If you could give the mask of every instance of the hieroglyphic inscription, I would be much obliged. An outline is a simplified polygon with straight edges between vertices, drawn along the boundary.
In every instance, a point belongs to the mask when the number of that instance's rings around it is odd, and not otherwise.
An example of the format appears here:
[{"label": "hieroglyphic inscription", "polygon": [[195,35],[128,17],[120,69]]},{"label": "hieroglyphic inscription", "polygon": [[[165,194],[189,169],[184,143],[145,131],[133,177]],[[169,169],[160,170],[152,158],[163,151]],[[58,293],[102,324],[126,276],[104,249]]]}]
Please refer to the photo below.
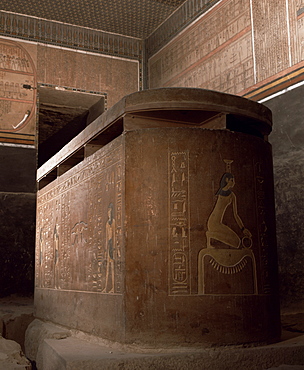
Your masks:
[{"label": "hieroglyphic inscription", "polygon": [[43,226],[41,224],[36,230],[37,234],[37,238],[36,267],[36,284],[41,286],[46,287],[52,286],[52,263],[53,259],[52,236],[52,229],[53,219],[52,204],[46,204],[38,209],[38,217],[44,218],[45,222]]},{"label": "hieroglyphic inscription", "polygon": [[[296,2],[297,22],[297,31],[298,51],[298,61],[303,61],[304,59],[304,1],[302,0],[297,0]],[[291,6],[295,3],[291,1]]]},{"label": "hieroglyphic inscription", "polygon": [[92,254],[90,260],[87,277],[89,285],[93,291],[101,292],[105,293],[109,292],[122,293],[122,245],[123,241],[122,220],[123,187],[122,170],[122,165],[119,159],[116,163],[110,166],[105,170],[99,176],[92,179],[89,191],[89,198],[90,206],[88,211],[89,219],[89,250]]},{"label": "hieroglyphic inscription", "polygon": [[116,197],[115,207],[116,207],[115,213],[116,217],[116,245],[115,245],[117,257],[116,258],[116,268],[115,291],[118,293],[122,293],[123,288],[122,281],[123,283],[122,276],[123,272],[122,257],[123,233],[123,229],[122,225],[123,219],[122,213],[123,209],[123,172],[122,174],[123,169],[121,164],[119,164],[116,169],[115,187]]},{"label": "hieroglyphic inscription", "polygon": [[64,262],[71,260],[71,254],[70,237],[71,237],[69,221],[70,209],[70,193],[64,193],[56,199],[60,206],[59,207],[61,215],[60,223],[61,227],[60,234],[60,243],[66,246],[66,248],[60,248],[59,253],[59,260],[57,263],[56,269],[60,271],[59,281],[56,285],[60,287],[68,288],[72,278],[71,273],[71,268],[70,264]]},{"label": "hieroglyphic inscription", "polygon": [[23,88],[24,85],[35,87],[35,68],[31,57],[24,47],[15,42],[2,39],[0,39],[0,131],[17,131],[25,127],[31,118],[34,117],[36,93],[36,90]]},{"label": "hieroglyphic inscription", "polygon": [[286,18],[288,33],[289,53],[290,65],[294,65],[301,61],[301,45],[300,36],[301,30],[300,32],[301,25],[299,21],[301,17],[299,17],[298,11],[301,7],[301,4],[297,1],[291,0],[286,0]]},{"label": "hieroglyphic inscription", "polygon": [[112,143],[105,148],[95,153],[56,181],[40,191],[38,195],[36,271],[36,286],[43,288],[89,291],[107,293],[122,293],[122,255],[123,235],[122,212],[123,207],[122,146]]},{"label": "hieroglyphic inscription", "polygon": [[169,86],[203,87],[233,93],[240,91],[254,84],[253,68],[250,11],[249,0],[229,0],[222,2],[198,21],[195,25],[189,28],[175,40],[167,45],[164,49],[150,59],[150,87]]},{"label": "hieroglyphic inscription", "polygon": [[247,34],[229,45],[229,48],[220,50],[209,58],[198,64],[195,68],[188,71],[174,81],[174,86],[206,88],[235,94],[254,84],[253,67],[251,43],[251,36]]},{"label": "hieroglyphic inscription", "polygon": [[266,217],[267,208],[266,203],[266,198],[264,186],[264,182],[265,180],[262,172],[261,163],[255,163],[255,175],[256,197],[256,203],[258,230],[258,235],[260,247],[260,258],[261,270],[260,274],[262,283],[262,290],[264,294],[269,294],[271,290],[270,288],[269,265],[269,234],[268,227]]},{"label": "hieroglyphic inscription", "polygon": [[184,152],[169,152],[169,211],[170,209],[169,219],[169,294],[180,295],[191,294],[190,277],[190,254],[189,217],[189,154],[187,150]]},{"label": "hieroglyphic inscription", "polygon": [[256,60],[256,72],[257,82],[259,82],[289,67],[290,67],[289,47],[289,43],[288,39],[289,31],[287,28],[286,7],[286,0],[271,1],[263,0],[253,0],[252,3],[254,30],[255,56]]}]

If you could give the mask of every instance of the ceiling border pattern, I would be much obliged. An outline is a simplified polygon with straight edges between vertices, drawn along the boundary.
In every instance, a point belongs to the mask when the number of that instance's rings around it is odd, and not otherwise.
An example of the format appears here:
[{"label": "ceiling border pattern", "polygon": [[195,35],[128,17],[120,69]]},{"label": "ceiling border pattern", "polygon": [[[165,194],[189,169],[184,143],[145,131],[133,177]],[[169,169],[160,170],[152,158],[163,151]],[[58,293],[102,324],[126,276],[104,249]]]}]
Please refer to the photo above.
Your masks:
[{"label": "ceiling border pattern", "polygon": [[3,11],[0,10],[0,35],[20,39],[62,47],[105,55],[113,56],[137,60],[139,63],[139,88],[141,91],[144,87],[143,69],[144,59],[144,40],[121,35],[113,34],[97,30],[67,24]]},{"label": "ceiling border pattern", "polygon": [[141,60],[143,53],[143,41],[138,39],[87,28],[72,25],[13,13],[0,11],[0,35],[22,39],[75,49],[132,59]]}]

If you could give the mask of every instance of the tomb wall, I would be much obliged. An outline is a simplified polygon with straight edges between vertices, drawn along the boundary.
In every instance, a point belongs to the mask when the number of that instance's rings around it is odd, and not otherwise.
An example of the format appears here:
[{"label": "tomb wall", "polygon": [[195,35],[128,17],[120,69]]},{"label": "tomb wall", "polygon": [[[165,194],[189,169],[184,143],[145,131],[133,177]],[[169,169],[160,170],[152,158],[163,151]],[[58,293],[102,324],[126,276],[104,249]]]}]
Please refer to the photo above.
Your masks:
[{"label": "tomb wall", "polygon": [[[139,86],[139,64],[136,59],[116,57],[100,53],[91,53],[75,49],[67,49],[57,46],[34,42],[30,42],[10,37],[0,37],[0,169],[1,173],[0,188],[1,210],[1,235],[0,250],[3,257],[2,261],[1,288],[0,295],[7,295],[15,293],[33,294],[34,262],[36,189],[35,176],[37,165],[37,148],[39,129],[39,89],[50,89],[55,92],[59,89],[70,92],[92,94],[104,97],[104,104],[107,109],[125,95],[138,90]],[[53,125],[50,118],[49,126]]]},{"label": "tomb wall", "polygon": [[[186,23],[185,6],[175,13],[175,18],[185,25],[182,31],[173,33],[174,25],[168,21],[147,40],[148,54],[148,69],[149,87],[161,87],[184,86],[206,88],[232,93],[263,102],[273,110],[273,119],[274,131],[269,140],[273,145],[278,243],[280,267],[281,300],[284,308],[302,312],[304,292],[302,265],[303,261],[303,247],[302,218],[303,200],[299,189],[302,183],[303,163],[302,106],[304,62],[303,46],[304,14],[303,1],[231,0],[223,0],[210,4],[206,12],[190,23]],[[190,0],[187,5],[196,4],[196,0]],[[166,41],[162,40],[162,35],[167,35]]]}]

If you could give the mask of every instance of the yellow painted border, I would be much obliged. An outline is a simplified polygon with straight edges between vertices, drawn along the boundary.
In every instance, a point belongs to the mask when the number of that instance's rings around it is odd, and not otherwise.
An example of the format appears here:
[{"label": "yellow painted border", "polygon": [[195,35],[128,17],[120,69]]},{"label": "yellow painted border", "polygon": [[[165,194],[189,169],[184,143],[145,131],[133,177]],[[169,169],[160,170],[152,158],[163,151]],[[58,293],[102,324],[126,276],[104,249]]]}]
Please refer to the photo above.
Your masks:
[{"label": "yellow painted border", "polygon": [[244,97],[254,100],[259,100],[275,93],[296,83],[304,80],[304,62],[297,65],[269,78],[261,83],[250,88],[237,95],[241,95]]}]

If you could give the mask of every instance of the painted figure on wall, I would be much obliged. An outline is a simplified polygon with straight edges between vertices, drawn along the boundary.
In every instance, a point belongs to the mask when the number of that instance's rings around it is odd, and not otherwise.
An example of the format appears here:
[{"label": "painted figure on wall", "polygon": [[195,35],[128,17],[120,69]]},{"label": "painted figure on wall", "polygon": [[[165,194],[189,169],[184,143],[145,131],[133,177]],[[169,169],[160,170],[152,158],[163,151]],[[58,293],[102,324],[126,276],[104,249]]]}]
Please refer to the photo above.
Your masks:
[{"label": "painted figure on wall", "polygon": [[206,234],[207,238],[207,247],[212,248],[211,239],[217,240],[233,248],[240,248],[241,240],[237,233],[229,227],[223,223],[223,218],[228,207],[230,204],[232,206],[234,219],[239,227],[243,233],[244,237],[251,238],[251,234],[249,230],[245,228],[243,222],[238,214],[237,207],[237,201],[235,193],[231,189],[235,186],[235,181],[234,177],[230,172],[226,172],[222,177],[220,183],[220,187],[217,193],[217,200],[213,210],[210,215],[207,224],[207,230]]},{"label": "painted figure on wall", "polygon": [[[107,214],[108,218],[106,224],[106,275],[105,286],[103,290],[104,293],[114,293],[114,284],[115,280],[114,277],[115,273],[114,268],[115,261],[114,257],[115,243],[115,239],[116,225],[114,217],[114,208],[113,203],[110,203],[108,207],[108,212]],[[112,289],[108,290],[109,277],[111,271],[111,288]]]}]

